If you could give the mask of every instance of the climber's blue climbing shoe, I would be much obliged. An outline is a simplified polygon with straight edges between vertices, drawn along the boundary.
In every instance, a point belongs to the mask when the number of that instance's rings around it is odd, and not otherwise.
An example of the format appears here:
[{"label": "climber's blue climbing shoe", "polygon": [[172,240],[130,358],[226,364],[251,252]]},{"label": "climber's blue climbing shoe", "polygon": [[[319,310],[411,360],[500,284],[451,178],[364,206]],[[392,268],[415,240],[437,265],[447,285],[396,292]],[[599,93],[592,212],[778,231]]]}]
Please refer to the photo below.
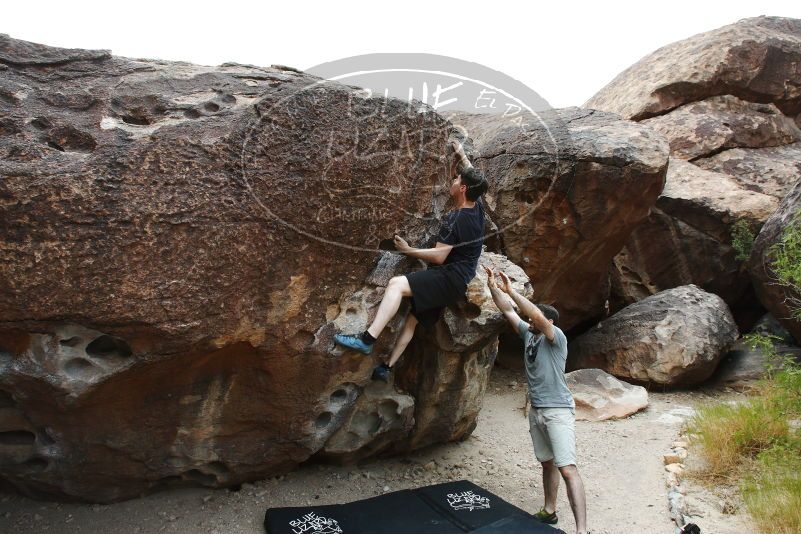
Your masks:
[{"label": "climber's blue climbing shoe", "polygon": [[336,334],[334,337],[334,342],[340,345],[363,353],[364,354],[368,355],[372,352],[373,346],[372,344],[368,344],[363,341],[359,335],[354,335]]}]

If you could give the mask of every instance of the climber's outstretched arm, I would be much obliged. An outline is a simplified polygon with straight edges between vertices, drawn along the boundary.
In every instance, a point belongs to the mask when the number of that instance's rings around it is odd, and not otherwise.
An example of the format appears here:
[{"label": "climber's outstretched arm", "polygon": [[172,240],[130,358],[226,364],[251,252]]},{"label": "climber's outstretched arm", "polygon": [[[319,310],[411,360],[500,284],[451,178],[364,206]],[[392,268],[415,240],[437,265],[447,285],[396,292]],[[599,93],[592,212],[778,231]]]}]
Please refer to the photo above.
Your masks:
[{"label": "climber's outstretched arm", "polygon": [[501,272],[502,285],[505,291],[517,305],[520,310],[531,322],[538,331],[542,332],[549,341],[553,343],[555,334],[553,327],[553,323],[549,321],[538,307],[530,301],[518,293],[512,287],[509,278],[505,273]]},{"label": "climber's outstretched arm", "polygon": [[464,152],[462,145],[458,141],[452,140],[450,144],[454,152],[455,158],[455,167],[453,170],[452,174],[456,174],[461,171],[468,168],[472,167],[471,163]]},{"label": "climber's outstretched arm", "polygon": [[489,267],[484,267],[487,274],[487,284],[492,296],[494,302],[498,308],[504,315],[507,320],[517,333],[521,318],[515,311],[511,304],[505,296],[503,291],[498,286],[495,280],[494,273]]},{"label": "climber's outstretched arm", "polygon": [[453,247],[452,245],[448,245],[440,242],[437,242],[434,248],[419,249],[411,247],[404,239],[397,235],[394,235],[394,242],[396,250],[409,256],[423,260],[430,263],[439,265],[443,264]]}]

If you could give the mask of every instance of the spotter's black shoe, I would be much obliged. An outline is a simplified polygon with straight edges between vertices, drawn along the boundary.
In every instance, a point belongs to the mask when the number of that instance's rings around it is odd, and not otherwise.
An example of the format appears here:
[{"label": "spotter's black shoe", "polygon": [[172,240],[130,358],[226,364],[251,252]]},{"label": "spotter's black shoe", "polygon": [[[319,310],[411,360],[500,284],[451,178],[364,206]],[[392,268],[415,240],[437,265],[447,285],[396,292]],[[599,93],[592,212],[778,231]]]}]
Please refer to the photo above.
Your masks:
[{"label": "spotter's black shoe", "polygon": [[388,383],[390,375],[392,369],[386,363],[382,363],[373,370],[372,377],[373,380],[381,380]]}]

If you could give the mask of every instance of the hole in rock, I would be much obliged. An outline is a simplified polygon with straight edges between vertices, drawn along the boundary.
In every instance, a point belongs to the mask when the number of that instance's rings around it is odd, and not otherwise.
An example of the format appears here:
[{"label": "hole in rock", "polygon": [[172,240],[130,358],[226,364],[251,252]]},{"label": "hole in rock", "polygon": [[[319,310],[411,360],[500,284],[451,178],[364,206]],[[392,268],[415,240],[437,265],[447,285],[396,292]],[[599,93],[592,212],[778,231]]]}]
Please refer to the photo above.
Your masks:
[{"label": "hole in rock", "polygon": [[219,111],[220,108],[218,104],[212,102],[209,102],[205,103],[204,108],[205,110],[211,112],[215,112]]},{"label": "hole in rock", "polygon": [[35,441],[35,436],[32,432],[21,430],[13,431],[0,432],[0,445],[12,446],[27,445],[33,445]]},{"label": "hole in rock", "polygon": [[391,251],[395,251],[396,249],[393,239],[384,239],[379,242],[378,248],[381,250]]},{"label": "hole in rock", "polygon": [[78,336],[72,336],[72,337],[60,340],[60,344],[64,346],[73,347],[77,345],[81,342],[81,338]]},{"label": "hole in rock", "polygon": [[123,122],[133,125],[146,126],[151,124],[149,120],[145,117],[128,115],[124,115],[122,118]]},{"label": "hole in rock", "polygon": [[316,429],[322,429],[328,426],[332,419],[332,412],[322,412],[317,418],[315,422]]},{"label": "hole in rock", "polygon": [[0,408],[5,408],[18,406],[17,405],[10,393],[0,389]]},{"label": "hole in rock", "polygon": [[50,128],[51,124],[49,120],[43,117],[38,117],[33,119],[30,124],[35,128],[41,130],[46,130]]},{"label": "hole in rock", "polygon": [[95,150],[97,144],[94,138],[90,135],[71,126],[62,126],[53,129],[49,132],[50,142],[58,146],[60,150],[68,151],[89,152]]},{"label": "hole in rock", "polygon": [[337,404],[344,402],[347,398],[347,391],[344,389],[339,389],[335,391],[330,395],[330,400],[332,403]]},{"label": "hole in rock", "polygon": [[86,352],[91,356],[103,358],[116,356],[123,357],[127,357],[131,356],[132,352],[128,344],[120,339],[107,335],[102,335],[91,342],[86,348]]},{"label": "hole in rock", "polygon": [[184,479],[199,483],[203,485],[213,485],[217,483],[217,479],[214,475],[202,473],[202,472],[196,469],[192,469],[184,474]]},{"label": "hole in rock", "polygon": [[185,118],[186,117],[190,119],[196,119],[200,117],[201,116],[199,112],[195,109],[188,109],[184,111]]}]

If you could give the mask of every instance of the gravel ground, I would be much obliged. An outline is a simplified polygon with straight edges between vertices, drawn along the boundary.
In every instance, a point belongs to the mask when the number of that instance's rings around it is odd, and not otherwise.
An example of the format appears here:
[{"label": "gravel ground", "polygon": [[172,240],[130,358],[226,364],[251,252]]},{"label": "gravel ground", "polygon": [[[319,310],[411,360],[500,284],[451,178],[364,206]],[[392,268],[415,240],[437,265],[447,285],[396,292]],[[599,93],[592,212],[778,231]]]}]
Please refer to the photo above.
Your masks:
[{"label": "gravel ground", "polygon": [[[369,461],[357,466],[306,465],[287,475],[244,485],[237,491],[198,488],[165,490],[139,499],[108,505],[71,504],[36,501],[16,494],[0,493],[0,533],[171,533],[202,534],[263,533],[263,514],[267,507],[350,502],[387,492],[452,480],[469,479],[529,512],[536,512],[542,504],[541,470],[534,456],[522,407],[525,397],[521,374],[496,367],[475,432],[464,442],[435,446],[401,457]],[[650,393],[650,408],[624,420],[597,423],[577,422],[578,466],[587,490],[589,526],[594,533],[674,533],[667,510],[665,475],[661,459],[678,436],[682,422],[694,405],[711,397],[708,393],[696,392]],[[745,514],[731,512],[731,502],[722,507],[721,498],[696,484],[689,484],[691,504],[704,533],[724,534],[749,531]],[[559,527],[571,534],[575,529],[563,484],[558,501]]]}]

